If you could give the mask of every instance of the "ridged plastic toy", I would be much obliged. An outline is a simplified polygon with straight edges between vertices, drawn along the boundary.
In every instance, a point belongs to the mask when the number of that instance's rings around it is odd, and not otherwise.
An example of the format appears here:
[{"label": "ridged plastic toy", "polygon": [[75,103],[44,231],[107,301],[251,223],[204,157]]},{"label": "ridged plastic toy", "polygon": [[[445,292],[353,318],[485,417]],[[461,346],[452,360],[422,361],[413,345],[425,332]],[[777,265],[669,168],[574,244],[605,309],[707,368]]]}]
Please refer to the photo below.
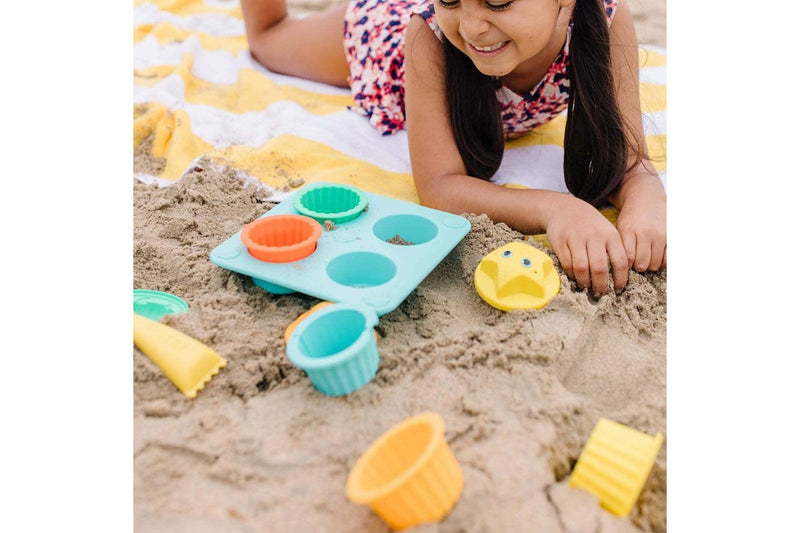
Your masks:
[{"label": "ridged plastic toy", "polygon": [[393,529],[399,530],[429,522],[439,521],[453,508],[460,496],[463,488],[463,473],[444,436],[445,425],[442,419],[437,413],[423,413],[407,419],[391,428],[377,439],[362,455],[351,470],[346,486],[347,497],[354,503],[367,504]]},{"label": "ridged plastic toy", "polygon": [[362,191],[355,187],[343,184],[313,183],[303,188],[299,193],[294,196],[293,204],[298,213],[313,218],[321,223],[328,221],[334,224],[343,223],[358,217],[368,204],[368,198]]},{"label": "ridged plastic toy", "polygon": [[322,232],[321,226],[314,219],[305,216],[288,214],[258,219],[246,225],[241,232],[241,239],[251,255],[262,261],[273,263],[284,263],[297,261],[306,257],[313,253]]},{"label": "ridged plastic toy", "polygon": [[[308,317],[317,311],[333,304],[333,302],[327,301],[322,301],[311,307],[311,308],[300,315],[285,328],[284,333],[284,344],[288,344],[289,339],[295,328]],[[374,331],[376,343],[378,339],[378,332]]]},{"label": "ridged plastic toy", "polygon": [[617,516],[624,517],[630,513],[643,488],[664,439],[661,433],[652,436],[608,419],[600,418],[596,425],[577,462],[570,477],[570,486],[586,490],[599,498],[601,506]]},{"label": "ridged plastic toy", "polygon": [[425,278],[469,232],[471,224],[465,217],[334,183],[317,182],[305,186],[260,217],[261,224],[270,224],[269,219],[289,215],[311,217],[319,228],[324,227],[313,249],[308,250],[308,255],[284,263],[260,256],[243,243],[245,230],[236,233],[213,249],[209,257],[214,264],[252,278],[254,284],[273,294],[285,294],[296,291],[327,301],[357,303],[373,308],[379,317],[397,308]]},{"label": "ridged plastic toy", "polygon": [[149,319],[158,321],[162,316],[169,314],[179,314],[187,311],[189,307],[187,303],[179,297],[170,293],[159,291],[139,289],[134,289],[133,294],[134,312]]},{"label": "ridged plastic toy", "polygon": [[192,399],[226,364],[226,360],[209,347],[197,340],[173,328],[134,313],[134,342],[139,349],[158,366],[183,394]]},{"label": "ridged plastic toy", "polygon": [[378,318],[374,310],[365,306],[343,303],[335,303],[317,309],[299,322],[289,336],[286,348],[288,357],[291,363],[305,371],[315,388],[328,395],[337,396],[348,394],[357,390],[370,381],[377,371],[379,364],[379,357],[373,328],[378,324]]}]

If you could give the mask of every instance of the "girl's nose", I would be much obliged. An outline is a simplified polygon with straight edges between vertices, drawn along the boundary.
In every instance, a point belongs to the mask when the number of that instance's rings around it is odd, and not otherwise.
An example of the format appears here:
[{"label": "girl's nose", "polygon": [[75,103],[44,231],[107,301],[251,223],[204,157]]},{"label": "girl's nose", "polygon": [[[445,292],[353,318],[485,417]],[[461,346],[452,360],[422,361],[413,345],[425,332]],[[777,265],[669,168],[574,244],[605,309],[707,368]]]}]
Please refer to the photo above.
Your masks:
[{"label": "girl's nose", "polygon": [[490,24],[485,18],[480,7],[470,9],[462,8],[462,13],[459,22],[459,32],[465,40],[475,43],[476,39],[489,30]]}]

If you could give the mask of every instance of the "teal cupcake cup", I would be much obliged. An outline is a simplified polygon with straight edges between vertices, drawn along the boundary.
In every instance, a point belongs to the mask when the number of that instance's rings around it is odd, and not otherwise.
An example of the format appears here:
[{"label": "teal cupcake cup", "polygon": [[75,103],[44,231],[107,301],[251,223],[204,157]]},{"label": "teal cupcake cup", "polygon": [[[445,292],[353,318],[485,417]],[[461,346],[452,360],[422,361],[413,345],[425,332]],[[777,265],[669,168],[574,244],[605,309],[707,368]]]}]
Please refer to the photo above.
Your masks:
[{"label": "teal cupcake cup", "polygon": [[346,395],[359,389],[369,382],[376,374],[379,364],[379,355],[373,328],[378,324],[378,317],[374,310],[362,306],[345,303],[334,303],[312,314],[297,325],[287,343],[287,354],[291,363],[305,371],[315,388],[326,395],[335,396]]},{"label": "teal cupcake cup", "polygon": [[368,202],[367,196],[358,188],[343,184],[313,183],[296,192],[292,205],[298,213],[312,218],[323,224],[327,221],[338,224],[356,219],[367,206]]}]

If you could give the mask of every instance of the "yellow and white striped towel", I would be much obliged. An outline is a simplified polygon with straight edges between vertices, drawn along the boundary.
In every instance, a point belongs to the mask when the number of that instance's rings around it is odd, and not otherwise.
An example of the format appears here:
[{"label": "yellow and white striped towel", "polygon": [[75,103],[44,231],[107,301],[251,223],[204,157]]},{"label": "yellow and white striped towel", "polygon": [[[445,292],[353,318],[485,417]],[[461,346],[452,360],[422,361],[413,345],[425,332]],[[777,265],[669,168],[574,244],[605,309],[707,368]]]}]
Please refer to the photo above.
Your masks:
[{"label": "yellow and white striped towel", "polygon": [[[362,117],[346,108],[354,102],[348,90],[274,73],[257,63],[249,54],[240,6],[236,0],[134,0],[134,152],[156,161],[157,165],[140,166],[134,176],[143,181],[167,184],[181,177],[201,155],[246,172],[273,189],[275,200],[285,198],[288,180],[302,178],[305,182],[324,181],[347,183],[371,192],[418,203],[411,175],[406,132],[383,137]],[[566,191],[562,167],[565,114],[507,145],[503,162],[493,181],[504,185]],[[640,51],[640,84],[644,126],[651,158],[666,184],[666,51],[644,46]]]}]

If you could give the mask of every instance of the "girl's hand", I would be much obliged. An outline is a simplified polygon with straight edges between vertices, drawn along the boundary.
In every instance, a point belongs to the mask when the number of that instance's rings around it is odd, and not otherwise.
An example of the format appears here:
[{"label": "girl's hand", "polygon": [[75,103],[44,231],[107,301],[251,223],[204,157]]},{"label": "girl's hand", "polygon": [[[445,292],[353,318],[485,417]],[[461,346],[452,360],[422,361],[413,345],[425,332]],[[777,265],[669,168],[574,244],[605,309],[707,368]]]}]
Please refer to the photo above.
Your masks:
[{"label": "girl's hand", "polygon": [[629,263],[637,272],[656,271],[666,267],[666,197],[661,182],[657,176],[649,175],[638,175],[634,180],[619,213],[617,227],[626,251]]},{"label": "girl's hand", "polygon": [[656,270],[666,266],[666,195],[662,184],[652,163],[647,160],[647,143],[643,128],[638,65],[638,48],[633,19],[628,2],[620,0],[610,28],[612,70],[616,89],[616,99],[625,122],[632,128],[625,131],[629,141],[638,146],[644,159],[640,160],[633,152],[628,155],[630,166],[622,183],[609,197],[610,201],[620,209],[617,226],[631,266],[637,271]]},{"label": "girl's hand", "polygon": [[547,224],[547,235],[551,245],[567,275],[584,288],[592,287],[596,294],[606,294],[609,280],[609,263],[613,277],[613,287],[617,293],[624,288],[628,279],[629,262],[620,234],[611,222],[590,204],[574,197],[564,195],[564,200],[554,211]]}]

